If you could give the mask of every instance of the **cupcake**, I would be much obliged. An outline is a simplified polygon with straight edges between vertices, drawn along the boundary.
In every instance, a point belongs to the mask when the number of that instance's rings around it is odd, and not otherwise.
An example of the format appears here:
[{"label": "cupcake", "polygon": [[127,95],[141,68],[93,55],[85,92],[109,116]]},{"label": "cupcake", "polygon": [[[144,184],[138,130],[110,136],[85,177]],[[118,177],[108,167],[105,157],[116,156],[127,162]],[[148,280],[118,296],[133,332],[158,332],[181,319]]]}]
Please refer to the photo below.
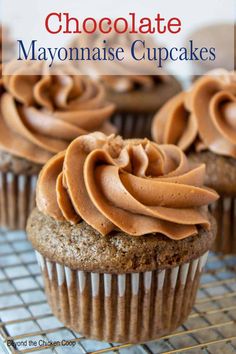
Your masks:
[{"label": "cupcake", "polygon": [[193,40],[194,47],[206,47],[210,46],[216,49],[216,59],[213,61],[204,60],[206,61],[194,61],[191,63],[193,72],[199,75],[204,74],[210,70],[219,68],[220,67],[230,70],[236,69],[236,28],[235,24],[227,23],[221,22],[223,23],[216,23],[206,26],[204,26],[196,30],[191,34],[189,36],[189,40]]},{"label": "cupcake", "polygon": [[[9,61],[9,59],[11,55],[12,41],[8,32],[7,29],[0,24],[0,91],[1,93],[2,79],[2,75],[3,57],[3,46],[4,48],[4,62]],[[3,35],[4,37],[4,44],[3,41]]]},{"label": "cupcake", "polygon": [[145,137],[150,138],[151,124],[154,114],[166,101],[181,90],[181,86],[174,76],[166,75],[133,75],[130,70],[130,75],[122,76],[103,76],[101,79],[106,89],[108,99],[116,104],[117,108],[113,117],[112,120],[117,127],[121,135],[122,135],[126,138],[130,138],[134,137],[143,138]]},{"label": "cupcake", "polygon": [[[181,91],[181,85],[174,76],[172,76],[165,70],[158,68],[155,62],[147,60],[135,63],[135,61],[128,58],[132,42],[138,38],[130,33],[119,35],[112,31],[110,34],[102,35],[98,33],[78,36],[71,44],[70,47],[87,47],[91,48],[104,46],[105,47],[123,47],[126,54],[126,61],[117,62],[109,62],[105,66],[98,62],[94,63],[94,61],[82,63],[75,62],[75,65],[88,75],[90,75],[104,84],[108,99],[116,105],[116,110],[112,120],[117,127],[120,134],[125,138],[141,138],[146,137],[150,138],[151,122],[154,114],[166,101],[177,93]],[[157,45],[152,37],[145,36],[146,47],[155,48]],[[137,51],[143,51],[143,48],[138,48]],[[104,73],[110,73],[110,75],[104,75]],[[103,40],[107,41],[103,45]]]},{"label": "cupcake", "polygon": [[37,206],[30,215],[27,225],[27,234],[35,250],[42,271],[47,297],[54,315],[68,327],[87,337],[110,342],[142,342],[157,338],[172,331],[185,321],[192,308],[199,282],[199,278],[215,236],[215,224],[206,206],[217,199],[218,194],[203,185],[205,168],[204,164],[190,164],[183,152],[175,145],[158,145],[146,139],[123,140],[113,135],[107,136],[101,133],[93,133],[76,138],[65,151],[55,156],[45,165],[40,174],[37,186]]},{"label": "cupcake", "polygon": [[[26,67],[21,67],[17,64],[10,62],[8,68],[12,75],[4,76],[0,96],[0,227],[12,229],[24,229],[28,215],[35,203],[35,188],[37,176],[43,164],[55,154],[65,149],[73,139],[81,135],[95,130],[99,130],[110,133],[114,132],[114,128],[108,121],[114,109],[114,104],[106,102],[104,89],[98,84],[85,77],[68,75],[65,67],[56,68],[52,76],[45,74],[43,66],[37,66],[27,63]],[[25,70],[30,74],[25,76]]]},{"label": "cupcake", "polygon": [[236,220],[235,216],[236,194],[236,84],[236,73],[231,73],[224,70],[218,70],[197,80],[188,92],[183,92],[170,100],[157,114],[154,119],[152,127],[152,131],[153,139],[158,143],[163,144],[175,144],[188,154],[189,159],[195,162],[206,164],[206,173],[205,184],[214,189],[219,193],[221,198],[211,207],[218,223],[218,232],[215,245],[215,250],[224,253],[236,253]]}]

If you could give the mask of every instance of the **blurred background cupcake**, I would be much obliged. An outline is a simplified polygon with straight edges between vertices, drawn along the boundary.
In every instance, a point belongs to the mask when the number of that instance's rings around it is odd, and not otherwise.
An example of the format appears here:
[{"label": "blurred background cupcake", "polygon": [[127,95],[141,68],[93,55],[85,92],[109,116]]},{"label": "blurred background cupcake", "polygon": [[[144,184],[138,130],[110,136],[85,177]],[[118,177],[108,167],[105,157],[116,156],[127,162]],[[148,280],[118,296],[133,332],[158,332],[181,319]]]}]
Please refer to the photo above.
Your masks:
[{"label": "blurred background cupcake", "polygon": [[157,114],[154,119],[152,127],[152,131],[153,139],[158,143],[171,144],[175,144],[188,153],[188,157],[192,161],[206,164],[206,177],[205,181],[207,185],[213,188],[219,193],[221,197],[212,207],[213,214],[215,215],[218,225],[218,232],[214,250],[225,253],[236,253],[236,143],[236,73],[223,70],[217,70],[209,74],[198,79],[192,86],[188,92],[183,92],[170,100]]},{"label": "blurred background cupcake", "polygon": [[192,309],[199,283],[199,278],[207,257],[207,253],[215,238],[215,223],[208,211],[208,205],[219,197],[216,192],[204,186],[205,164],[190,164],[183,152],[177,146],[169,145],[159,146],[146,139],[131,139],[127,141],[113,135],[107,136],[101,133],[94,133],[76,138],[66,150],[49,160],[40,173],[37,189],[37,207],[30,216],[27,225],[28,237],[36,251],[43,275],[47,297],[53,312],[65,325],[87,337],[113,342],[143,342],[160,337],[172,331],[185,321]]},{"label": "blurred background cupcake", "polygon": [[[181,86],[177,79],[166,71],[157,67],[155,63],[147,60],[141,61],[137,61],[136,66],[134,60],[129,60],[128,55],[132,42],[137,39],[135,35],[126,33],[121,35],[113,32],[102,36],[100,33],[94,33],[93,36],[84,34],[78,37],[68,46],[73,47],[86,47],[91,48],[103,46],[103,40],[107,40],[103,47],[123,47],[126,54],[126,60],[123,62],[113,61],[105,64],[91,61],[91,65],[87,60],[85,63],[76,61],[73,63],[86,74],[91,76],[102,82],[106,90],[108,99],[116,104],[116,110],[112,120],[118,128],[118,132],[125,138],[150,137],[151,122],[154,114],[167,100],[181,90]],[[145,36],[146,47],[152,48],[157,46],[152,37]],[[144,49],[136,46],[137,53]],[[109,75],[104,75],[104,73],[112,73]],[[138,40],[143,38],[139,35]]]},{"label": "blurred background cupcake", "polygon": [[82,134],[96,130],[100,130],[108,133],[115,132],[114,128],[108,121],[114,109],[114,105],[106,101],[104,89],[98,84],[83,76],[69,75],[66,66],[55,68],[52,76],[47,73],[42,65],[25,63],[24,67],[12,62],[8,64],[11,68],[12,75],[3,77],[2,90],[0,97],[0,227],[5,227],[11,229],[23,229],[28,215],[35,203],[35,185],[38,174],[43,164],[56,153],[65,149],[72,140]]},{"label": "blurred background cupcake", "polygon": [[210,70],[219,68],[223,68],[227,70],[231,70],[236,69],[236,25],[229,23],[215,23],[213,24],[204,26],[196,30],[189,35],[188,39],[193,41],[195,47],[206,47],[210,46],[216,48],[217,55],[215,61],[202,61],[192,61],[191,63],[193,72],[197,73],[199,75],[204,74]]},{"label": "blurred background cupcake", "polygon": [[9,33],[5,27],[3,29],[3,27],[0,23],[0,93],[2,89],[1,87],[2,85],[2,73],[3,55],[3,35],[4,37],[4,52],[5,50],[4,56],[4,60],[5,62],[9,60],[10,58],[12,43],[12,41]]}]

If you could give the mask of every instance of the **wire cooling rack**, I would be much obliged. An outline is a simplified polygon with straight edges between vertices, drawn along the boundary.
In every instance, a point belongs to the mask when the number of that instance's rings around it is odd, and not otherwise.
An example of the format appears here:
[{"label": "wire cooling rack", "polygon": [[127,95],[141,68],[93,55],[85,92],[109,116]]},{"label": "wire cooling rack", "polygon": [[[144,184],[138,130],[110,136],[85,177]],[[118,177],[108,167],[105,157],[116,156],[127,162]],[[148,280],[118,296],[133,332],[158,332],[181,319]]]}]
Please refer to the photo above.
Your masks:
[{"label": "wire cooling rack", "polygon": [[52,314],[45,298],[40,271],[34,253],[23,232],[2,233],[0,235],[0,353],[56,353],[61,354],[74,353],[78,354],[95,353],[119,353],[123,354],[130,353],[136,354],[179,353],[210,353],[215,354],[236,353],[236,257],[228,256],[223,258],[211,253],[205,272],[202,277],[201,284],[196,303],[188,320],[174,333],[155,341],[140,345],[105,343],[86,339],[63,326]]}]

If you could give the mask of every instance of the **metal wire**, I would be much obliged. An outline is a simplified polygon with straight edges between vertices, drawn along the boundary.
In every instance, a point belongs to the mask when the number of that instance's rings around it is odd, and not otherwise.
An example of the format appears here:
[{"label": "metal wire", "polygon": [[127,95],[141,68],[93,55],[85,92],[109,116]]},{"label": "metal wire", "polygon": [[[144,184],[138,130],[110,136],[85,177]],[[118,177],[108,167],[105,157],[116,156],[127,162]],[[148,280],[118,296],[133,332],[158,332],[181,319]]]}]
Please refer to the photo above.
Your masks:
[{"label": "metal wire", "polygon": [[[178,353],[236,353],[236,257],[220,257],[212,253],[201,280],[201,285],[195,305],[191,314],[186,322],[175,332],[156,341],[138,345],[126,344],[121,345],[117,344],[99,342],[87,339],[64,327],[52,314],[45,297],[40,273],[33,250],[27,241],[24,233],[18,232],[2,233],[0,235],[0,353],[56,353],[61,354],[74,353],[78,354],[97,353],[133,353],[137,354]],[[70,341],[74,346],[62,345],[62,340]]]}]

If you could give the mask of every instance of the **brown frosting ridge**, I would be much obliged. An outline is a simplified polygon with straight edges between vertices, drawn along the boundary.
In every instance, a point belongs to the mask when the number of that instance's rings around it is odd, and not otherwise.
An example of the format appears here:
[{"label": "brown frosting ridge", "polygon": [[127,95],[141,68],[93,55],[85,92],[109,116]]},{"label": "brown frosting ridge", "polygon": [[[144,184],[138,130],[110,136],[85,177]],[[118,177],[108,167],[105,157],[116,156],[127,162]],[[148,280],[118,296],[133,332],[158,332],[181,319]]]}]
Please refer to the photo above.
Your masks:
[{"label": "brown frosting ridge", "polygon": [[236,158],[236,72],[228,72],[222,69],[211,71],[208,75],[202,77],[195,82],[189,92],[182,92],[167,102],[154,118],[152,126],[152,134],[153,138],[157,143],[174,144],[178,145],[184,151],[192,147],[197,151],[207,149],[217,154]]},{"label": "brown frosting ridge", "polygon": [[[114,105],[105,101],[105,90],[97,83],[83,76],[76,75],[71,75],[72,68],[67,69],[66,66],[56,67],[52,75],[48,73],[43,65],[33,64],[27,63],[25,68],[20,66],[14,62],[7,64],[12,66],[11,71],[13,75],[3,77],[3,91],[0,97],[0,149],[33,162],[43,164],[56,153],[66,149],[70,142],[81,134],[85,134],[89,132],[99,130],[109,133],[114,132],[114,128],[108,121],[114,109]],[[28,75],[25,75],[25,70],[27,70]]]},{"label": "brown frosting ridge", "polygon": [[198,234],[197,226],[201,225],[207,229],[211,227],[207,211],[207,205],[218,198],[217,193],[203,185],[205,170],[205,164],[190,165],[184,153],[177,147],[173,145],[158,145],[146,139],[123,140],[118,136],[111,135],[107,136],[99,132],[82,136],[74,140],[65,151],[54,156],[44,167],[41,172],[38,180],[36,201],[39,210],[59,221],[67,221],[71,223],[76,223],[83,220],[103,235],[107,235],[113,230],[120,230],[130,235],[137,236],[153,233],[161,233],[172,239],[180,239]]}]

